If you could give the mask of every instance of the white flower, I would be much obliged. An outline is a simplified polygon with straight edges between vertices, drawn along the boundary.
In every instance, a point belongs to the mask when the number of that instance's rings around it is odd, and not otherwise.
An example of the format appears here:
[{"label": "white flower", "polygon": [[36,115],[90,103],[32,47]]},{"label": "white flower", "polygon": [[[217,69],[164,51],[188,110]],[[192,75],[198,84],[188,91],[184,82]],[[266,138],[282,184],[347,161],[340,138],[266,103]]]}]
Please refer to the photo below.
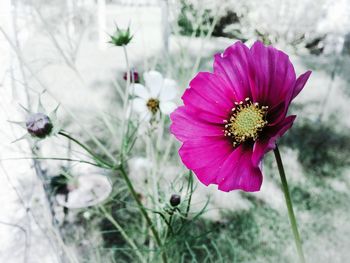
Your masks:
[{"label": "white flower", "polygon": [[160,112],[163,114],[169,114],[176,108],[176,104],[171,100],[174,100],[176,96],[177,91],[176,87],[176,83],[174,80],[165,78],[159,72],[155,71],[150,71],[144,73],[145,86],[136,83],[131,87],[131,91],[135,98],[133,98],[131,104],[133,110],[139,114],[142,120],[150,120],[154,116]]}]

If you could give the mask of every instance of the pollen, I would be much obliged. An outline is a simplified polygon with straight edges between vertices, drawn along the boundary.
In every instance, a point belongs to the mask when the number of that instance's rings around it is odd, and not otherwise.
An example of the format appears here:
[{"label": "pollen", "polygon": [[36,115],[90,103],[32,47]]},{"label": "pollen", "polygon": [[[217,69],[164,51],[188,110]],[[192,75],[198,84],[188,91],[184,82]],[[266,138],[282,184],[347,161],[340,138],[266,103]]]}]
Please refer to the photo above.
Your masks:
[{"label": "pollen", "polygon": [[229,119],[223,121],[225,126],[224,132],[225,136],[230,136],[233,140],[233,146],[237,146],[237,145],[249,140],[255,141],[258,137],[263,128],[267,125],[266,116],[268,106],[261,106],[256,102],[253,103],[249,98],[246,98],[244,102],[235,102],[235,106],[232,110]]},{"label": "pollen", "polygon": [[151,114],[156,114],[159,109],[159,100],[157,99],[151,98],[147,101],[147,105],[146,103],[148,109],[153,113]]}]

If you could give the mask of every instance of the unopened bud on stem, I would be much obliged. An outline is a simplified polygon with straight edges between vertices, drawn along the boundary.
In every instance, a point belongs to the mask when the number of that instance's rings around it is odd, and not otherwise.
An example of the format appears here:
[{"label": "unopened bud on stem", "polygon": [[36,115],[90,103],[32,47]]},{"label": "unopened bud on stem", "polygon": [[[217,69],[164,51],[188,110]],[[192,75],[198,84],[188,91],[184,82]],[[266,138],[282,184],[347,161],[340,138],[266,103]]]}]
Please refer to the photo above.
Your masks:
[{"label": "unopened bud on stem", "polygon": [[[133,70],[131,71],[130,72],[130,81],[134,83],[139,83],[139,75],[137,71]],[[123,76],[123,79],[126,80],[127,80],[128,74],[126,71]]]},{"label": "unopened bud on stem", "polygon": [[115,32],[114,35],[110,35],[111,40],[108,42],[116,46],[125,46],[131,41],[133,37],[130,32],[130,28],[129,27],[125,30],[117,27]]},{"label": "unopened bud on stem", "polygon": [[26,122],[26,126],[28,133],[34,137],[40,138],[44,138],[50,134],[53,128],[52,122],[48,116],[42,113],[34,113],[36,114],[32,114],[27,118]]},{"label": "unopened bud on stem", "polygon": [[173,194],[170,199],[170,202],[171,206],[175,207],[179,205],[181,201],[181,196],[177,194]]}]

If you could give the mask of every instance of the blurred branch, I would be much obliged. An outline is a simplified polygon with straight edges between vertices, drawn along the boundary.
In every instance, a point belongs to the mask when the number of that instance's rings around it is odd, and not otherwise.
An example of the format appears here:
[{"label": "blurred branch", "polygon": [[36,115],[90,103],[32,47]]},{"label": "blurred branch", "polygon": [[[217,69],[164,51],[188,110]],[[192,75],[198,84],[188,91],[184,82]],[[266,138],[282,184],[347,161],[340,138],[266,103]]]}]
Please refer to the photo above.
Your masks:
[{"label": "blurred branch", "polygon": [[81,77],[80,73],[79,73],[71,59],[69,59],[65,53],[65,51],[63,50],[55,36],[53,35],[51,30],[48,29],[47,24],[42,14],[38,8],[37,9],[36,5],[33,5],[34,10],[37,14],[40,19],[45,30],[52,42],[55,47],[59,53],[62,57],[68,67],[72,69],[79,77]]},{"label": "blurred branch", "polygon": [[[34,72],[25,60],[21,52],[19,52],[11,39],[8,34],[4,31],[2,27],[0,25],[0,30],[6,39],[17,55],[17,56],[21,62],[37,82],[41,88],[47,92],[50,96],[58,102],[59,102],[55,95],[53,94],[41,80]],[[92,140],[114,163],[115,163],[119,162],[117,160],[95,136],[82,124],[74,113],[62,104],[60,104],[62,108],[64,108],[66,111],[76,122],[82,129]]]},{"label": "blurred branch", "polygon": [[101,168],[103,168],[102,167],[98,165],[98,164],[83,160],[77,159],[68,158],[52,157],[45,157],[33,156],[31,157],[26,157],[10,158],[6,158],[0,159],[0,161],[20,160],[26,160],[24,159],[31,160],[48,160],[63,161],[74,162],[83,163],[95,166]]},{"label": "blurred branch", "polygon": [[[202,52],[204,46],[204,42],[208,40],[211,37],[214,30],[215,26],[218,21],[220,17],[218,15],[215,15],[213,20],[207,33],[205,37],[202,39],[198,55],[194,64],[192,71],[192,75],[196,75],[195,74],[198,70],[200,63],[201,60],[203,55]],[[204,32],[203,30],[201,33],[201,37]],[[220,8],[217,12],[217,14],[220,12]]]}]

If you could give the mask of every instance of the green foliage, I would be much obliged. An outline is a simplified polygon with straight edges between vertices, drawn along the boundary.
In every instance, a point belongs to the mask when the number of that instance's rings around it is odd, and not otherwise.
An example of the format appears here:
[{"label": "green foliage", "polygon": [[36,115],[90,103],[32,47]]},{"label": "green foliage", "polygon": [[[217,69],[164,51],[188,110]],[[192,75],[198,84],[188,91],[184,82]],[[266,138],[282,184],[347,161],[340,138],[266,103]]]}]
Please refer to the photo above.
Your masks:
[{"label": "green foliage", "polygon": [[[213,22],[215,17],[212,10],[209,9],[199,10],[194,7],[193,4],[189,3],[185,0],[181,0],[181,11],[177,19],[177,23],[180,28],[180,34],[187,36],[194,36],[198,37],[202,35],[206,35],[209,31],[210,26]],[[225,30],[227,26],[234,24],[239,23],[239,16],[234,12],[230,10],[226,10],[228,11],[218,19],[213,29],[212,36],[221,37],[226,37],[240,39],[244,41],[248,40],[244,38],[239,30],[231,30],[228,32]]]},{"label": "green foliage", "polygon": [[[179,15],[177,23],[180,28],[180,34],[188,36],[191,36],[192,34],[196,36],[200,36],[202,34],[207,34],[209,29],[209,26],[213,19],[210,14],[210,10],[205,10],[202,12],[200,12],[193,7],[193,5],[184,0],[181,1],[182,8],[181,6],[181,11]],[[194,20],[200,21],[199,24],[194,23],[193,19]]]}]

